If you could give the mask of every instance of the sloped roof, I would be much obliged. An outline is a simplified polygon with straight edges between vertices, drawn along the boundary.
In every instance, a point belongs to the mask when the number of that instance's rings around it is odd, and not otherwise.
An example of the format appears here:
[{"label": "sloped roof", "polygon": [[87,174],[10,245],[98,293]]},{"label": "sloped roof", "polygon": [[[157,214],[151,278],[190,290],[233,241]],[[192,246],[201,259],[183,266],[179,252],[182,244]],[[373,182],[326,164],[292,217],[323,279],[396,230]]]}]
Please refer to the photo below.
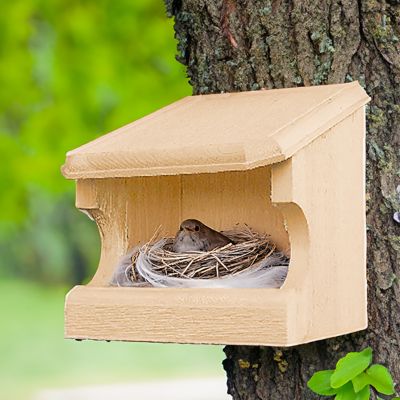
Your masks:
[{"label": "sloped roof", "polygon": [[369,101],[369,97],[357,82],[343,84],[222,94],[191,96],[185,98],[67,153],[66,162],[62,169],[64,176],[71,179],[166,175],[252,169],[256,167],[270,164],[287,159],[328,129],[342,120]]}]

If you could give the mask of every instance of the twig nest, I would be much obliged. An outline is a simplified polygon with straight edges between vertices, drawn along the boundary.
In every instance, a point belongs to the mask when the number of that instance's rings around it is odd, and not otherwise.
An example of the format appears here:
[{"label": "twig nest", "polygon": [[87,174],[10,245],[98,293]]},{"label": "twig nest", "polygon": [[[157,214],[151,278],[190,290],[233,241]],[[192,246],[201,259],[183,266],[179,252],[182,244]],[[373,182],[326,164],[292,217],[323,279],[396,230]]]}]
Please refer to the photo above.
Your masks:
[{"label": "twig nest", "polygon": [[131,286],[123,283],[122,279],[118,279],[118,275],[132,282],[132,286],[142,286],[148,284],[157,287],[281,287],[286,277],[289,259],[282,253],[277,251],[275,246],[270,240],[268,235],[256,233],[247,227],[221,232],[233,242],[223,247],[206,252],[202,251],[178,253],[172,251],[173,238],[165,238],[151,242],[136,248],[129,254],[129,262],[121,262],[113,280],[116,285]]}]

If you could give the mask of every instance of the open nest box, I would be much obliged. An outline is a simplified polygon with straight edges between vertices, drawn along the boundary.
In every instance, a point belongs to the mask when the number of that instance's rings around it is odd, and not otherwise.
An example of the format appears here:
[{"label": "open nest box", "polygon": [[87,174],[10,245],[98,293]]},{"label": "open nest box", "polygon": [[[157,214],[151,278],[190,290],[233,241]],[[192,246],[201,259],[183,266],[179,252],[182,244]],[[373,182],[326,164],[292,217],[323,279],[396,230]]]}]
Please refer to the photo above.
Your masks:
[{"label": "open nest box", "polygon": [[[367,327],[365,207],[364,178],[365,105],[370,99],[357,83],[187,97],[68,153],[62,174],[77,182],[76,206],[97,222],[102,243],[99,267],[92,281],[87,286],[76,286],[67,294],[65,312],[65,332],[67,338],[163,342],[290,346],[362,330]],[[213,289],[133,288],[111,287],[109,283],[118,260],[134,245],[147,242],[161,224],[166,235],[174,236],[181,221],[188,218],[195,218],[218,230],[231,229],[236,223],[245,223],[260,232],[267,232],[281,250],[290,252],[289,273],[281,289]]]}]

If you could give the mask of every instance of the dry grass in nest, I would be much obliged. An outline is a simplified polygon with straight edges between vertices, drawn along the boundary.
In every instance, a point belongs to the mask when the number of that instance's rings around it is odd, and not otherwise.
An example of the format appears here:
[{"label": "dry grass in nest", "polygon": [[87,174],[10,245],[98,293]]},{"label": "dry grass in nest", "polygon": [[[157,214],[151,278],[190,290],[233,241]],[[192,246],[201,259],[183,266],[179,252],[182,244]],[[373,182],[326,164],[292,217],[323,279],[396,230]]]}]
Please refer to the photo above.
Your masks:
[{"label": "dry grass in nest", "polygon": [[228,276],[234,276],[250,269],[260,262],[278,254],[280,262],[288,260],[281,254],[276,251],[276,247],[270,240],[268,235],[254,232],[246,226],[229,231],[221,232],[226,236],[231,239],[233,243],[207,252],[201,251],[197,252],[177,253],[172,251],[173,238],[156,239],[158,231],[150,242],[137,249],[133,254],[131,268],[126,271],[130,280],[138,284],[144,281],[139,272],[136,265],[140,257],[144,256],[153,273],[172,278],[205,279],[222,278]]}]

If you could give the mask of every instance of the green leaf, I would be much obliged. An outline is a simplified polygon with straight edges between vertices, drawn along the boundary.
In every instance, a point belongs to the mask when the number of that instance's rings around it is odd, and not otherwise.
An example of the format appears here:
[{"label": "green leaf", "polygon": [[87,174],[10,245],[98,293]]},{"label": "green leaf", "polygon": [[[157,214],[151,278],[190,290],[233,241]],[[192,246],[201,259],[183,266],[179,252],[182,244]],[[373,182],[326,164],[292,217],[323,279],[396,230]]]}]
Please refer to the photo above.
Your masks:
[{"label": "green leaf", "polygon": [[361,390],[366,386],[370,384],[370,377],[364,372],[361,373],[352,379],[352,382],[354,390],[357,393]]},{"label": "green leaf", "polygon": [[335,394],[339,391],[331,387],[330,383],[330,379],[334,371],[332,370],[325,370],[314,373],[310,380],[307,382],[307,386],[314,392],[321,395],[330,396]]},{"label": "green leaf", "polygon": [[335,398],[335,400],[369,400],[370,398],[370,387],[369,385],[364,387],[360,392],[356,393],[355,392],[351,383],[351,382],[346,383],[342,388],[340,388]]},{"label": "green leaf", "polygon": [[370,383],[377,391],[386,395],[390,395],[395,393],[394,388],[394,383],[390,373],[389,372],[386,367],[382,366],[383,365],[373,364],[366,372],[370,380]]},{"label": "green leaf", "polygon": [[337,395],[335,396],[335,400],[355,400],[357,395],[354,391],[353,386],[351,383],[352,382],[349,382],[339,389]]},{"label": "green leaf", "polygon": [[362,390],[358,392],[354,398],[354,400],[369,400],[370,398],[371,393],[370,391],[370,387],[371,386],[367,385]]},{"label": "green leaf", "polygon": [[337,362],[335,371],[331,377],[331,387],[338,388],[342,386],[354,378],[362,372],[368,367],[372,360],[372,349],[369,347],[360,352],[351,352]]}]

